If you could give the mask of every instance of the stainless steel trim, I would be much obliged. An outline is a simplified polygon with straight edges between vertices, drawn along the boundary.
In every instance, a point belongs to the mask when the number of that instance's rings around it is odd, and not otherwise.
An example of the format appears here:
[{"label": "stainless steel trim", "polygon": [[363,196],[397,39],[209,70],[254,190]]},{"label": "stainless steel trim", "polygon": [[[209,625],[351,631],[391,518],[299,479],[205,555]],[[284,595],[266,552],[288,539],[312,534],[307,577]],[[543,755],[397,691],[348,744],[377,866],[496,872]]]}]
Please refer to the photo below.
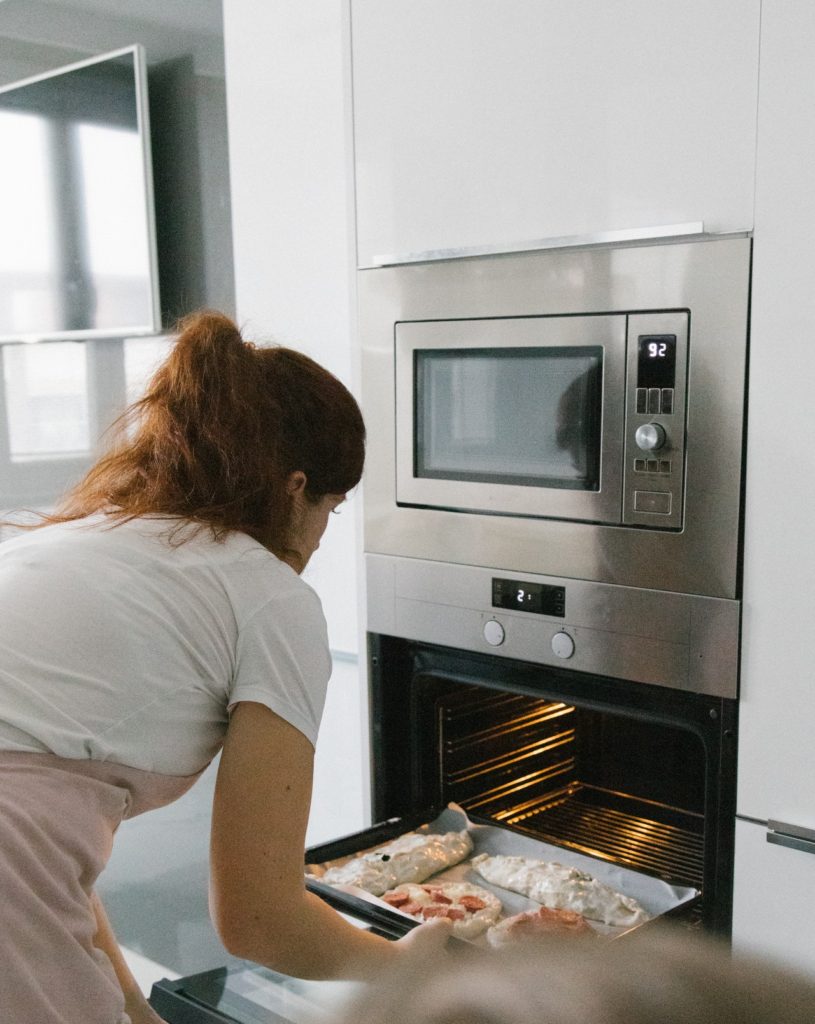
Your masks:
[{"label": "stainless steel trim", "polygon": [[810,829],[773,820],[767,820],[767,842],[800,851],[815,854],[815,830]]},{"label": "stainless steel trim", "polygon": [[[565,630],[576,646],[567,666],[578,671],[726,698],[737,697],[740,602],[485,568],[369,554],[365,556],[367,583],[367,631],[543,665],[563,667],[564,661],[552,650],[552,638]],[[564,616],[558,616],[492,607],[492,577],[565,587]],[[500,646],[491,646],[484,634],[485,624],[496,621],[505,634]]]},{"label": "stainless steel trim", "polygon": [[637,241],[701,236],[705,234],[703,221],[632,229],[624,229],[580,235],[552,237],[521,242],[430,250],[397,255],[376,255],[372,257],[371,267],[396,266],[407,263],[422,262],[529,251],[615,244]]}]

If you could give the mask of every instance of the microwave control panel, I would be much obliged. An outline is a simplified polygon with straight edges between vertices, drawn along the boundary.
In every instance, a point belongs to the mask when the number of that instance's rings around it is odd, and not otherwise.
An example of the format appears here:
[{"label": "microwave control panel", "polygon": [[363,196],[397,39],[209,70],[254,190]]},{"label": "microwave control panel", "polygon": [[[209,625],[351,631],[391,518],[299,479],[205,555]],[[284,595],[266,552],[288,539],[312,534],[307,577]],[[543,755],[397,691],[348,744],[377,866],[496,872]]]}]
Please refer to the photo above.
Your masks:
[{"label": "microwave control panel", "polygon": [[685,311],[664,313],[633,314],[628,317],[627,372],[623,488],[623,524],[673,529],[682,528],[685,461],[685,431],[687,395],[688,337],[688,315]]}]

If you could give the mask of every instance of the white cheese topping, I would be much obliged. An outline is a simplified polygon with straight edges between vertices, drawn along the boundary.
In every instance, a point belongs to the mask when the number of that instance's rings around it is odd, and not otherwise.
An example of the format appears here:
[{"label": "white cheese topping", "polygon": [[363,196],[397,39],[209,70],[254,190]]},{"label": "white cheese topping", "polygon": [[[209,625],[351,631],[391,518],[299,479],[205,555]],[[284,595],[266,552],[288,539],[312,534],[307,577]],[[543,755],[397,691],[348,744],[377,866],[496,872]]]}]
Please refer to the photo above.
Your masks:
[{"label": "white cheese topping", "polygon": [[342,866],[328,868],[320,879],[331,885],[354,885],[378,896],[402,883],[417,883],[444,869],[460,862],[472,852],[473,846],[468,831],[440,834],[407,833],[384,845],[355,857]]},{"label": "white cheese topping", "polygon": [[483,878],[493,884],[528,897],[550,908],[570,910],[612,926],[632,926],[648,920],[648,914],[634,899],[616,891],[585,872],[553,862],[515,856],[491,856],[483,854],[472,859],[471,865]]}]

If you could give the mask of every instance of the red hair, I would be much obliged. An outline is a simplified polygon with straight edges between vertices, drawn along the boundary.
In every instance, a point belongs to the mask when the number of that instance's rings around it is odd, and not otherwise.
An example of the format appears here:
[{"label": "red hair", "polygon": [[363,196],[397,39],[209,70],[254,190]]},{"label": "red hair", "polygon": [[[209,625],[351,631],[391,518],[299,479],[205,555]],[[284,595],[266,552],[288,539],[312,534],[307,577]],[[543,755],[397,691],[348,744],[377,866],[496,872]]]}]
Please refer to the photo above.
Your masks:
[{"label": "red hair", "polygon": [[145,394],[117,420],[119,440],[66,496],[54,514],[43,517],[45,523],[72,521],[102,511],[114,522],[158,513],[208,526],[217,539],[234,530],[249,534],[277,554],[283,553],[291,515],[291,502],[285,486],[290,473],[300,470],[306,474],[306,497],[315,502],[327,494],[344,494],[359,483],[364,463],[365,426],[356,400],[339,380],[307,356],[285,347],[259,347],[244,341],[234,321],[216,311],[203,311],[183,319],[172,351],[153,376]]}]

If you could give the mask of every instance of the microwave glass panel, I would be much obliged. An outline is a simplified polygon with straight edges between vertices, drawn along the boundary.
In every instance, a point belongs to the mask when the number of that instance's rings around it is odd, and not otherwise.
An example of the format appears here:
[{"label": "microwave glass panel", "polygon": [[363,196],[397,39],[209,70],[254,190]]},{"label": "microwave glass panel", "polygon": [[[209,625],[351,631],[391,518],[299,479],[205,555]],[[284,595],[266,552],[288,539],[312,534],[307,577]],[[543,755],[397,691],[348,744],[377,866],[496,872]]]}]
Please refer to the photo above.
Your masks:
[{"label": "microwave glass panel", "polygon": [[595,491],[599,489],[603,353],[601,346],[523,347],[501,349],[428,349],[415,351],[415,398],[414,471],[416,477]]}]

